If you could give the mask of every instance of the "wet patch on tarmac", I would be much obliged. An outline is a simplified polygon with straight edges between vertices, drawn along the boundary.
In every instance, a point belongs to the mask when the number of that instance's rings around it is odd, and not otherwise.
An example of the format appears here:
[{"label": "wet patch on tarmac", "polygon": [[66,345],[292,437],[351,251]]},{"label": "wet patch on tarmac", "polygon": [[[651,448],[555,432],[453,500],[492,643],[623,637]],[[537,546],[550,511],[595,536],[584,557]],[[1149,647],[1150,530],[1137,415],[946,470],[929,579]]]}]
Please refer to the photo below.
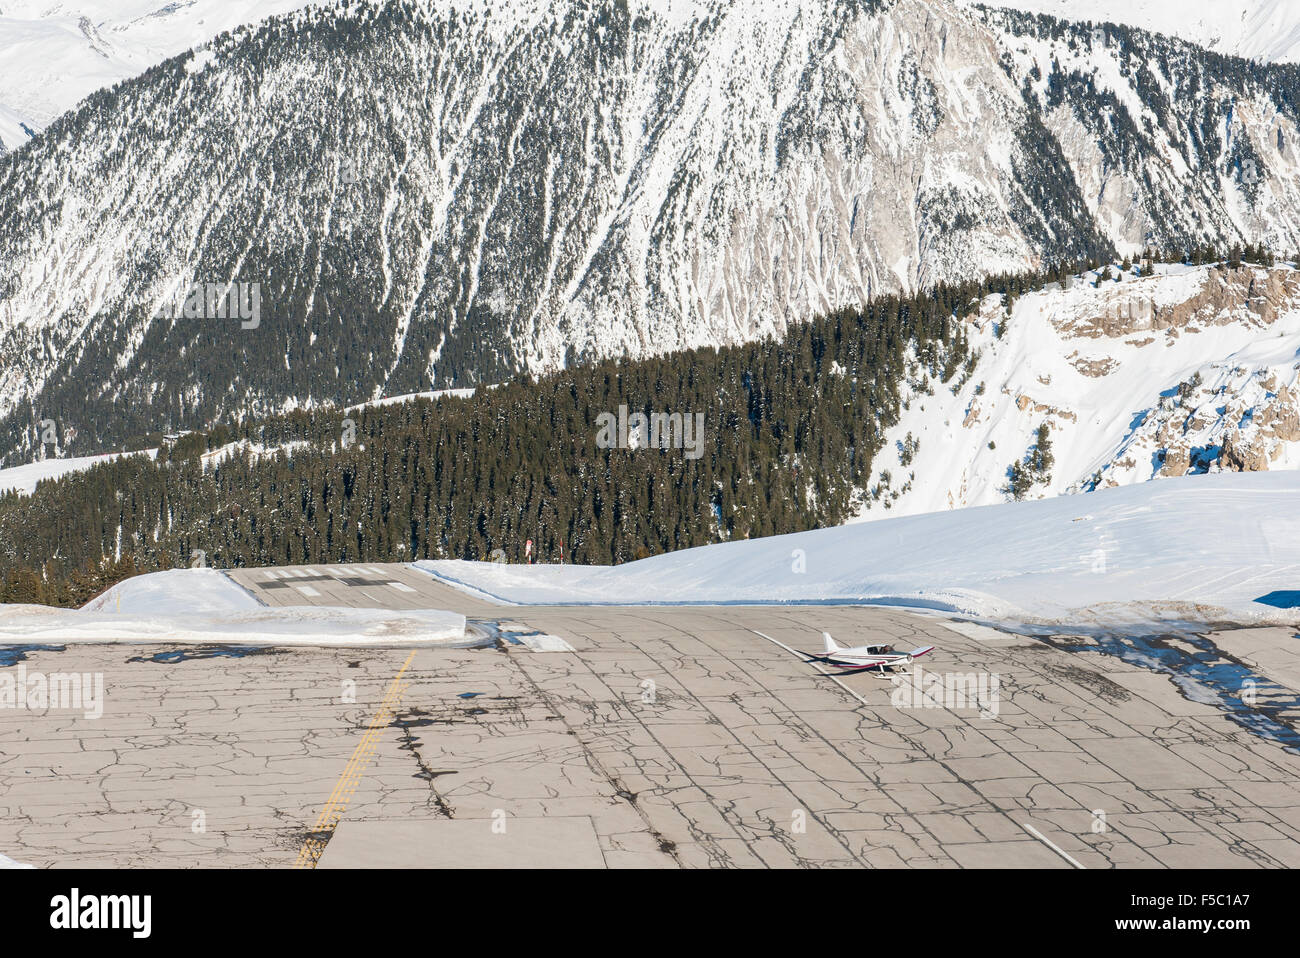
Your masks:
[{"label": "wet patch on tarmac", "polygon": [[287,650],[266,646],[204,646],[177,648],[149,655],[130,657],[127,662],[149,662],[161,664],[174,664],[187,661],[221,658],[243,658],[248,656],[277,655],[284,654]]},{"label": "wet patch on tarmac", "polygon": [[62,652],[66,651],[66,646],[45,645],[37,644],[27,644],[24,645],[0,646],[0,667],[11,667],[22,661],[26,660],[28,652],[45,651]]},{"label": "wet patch on tarmac", "polygon": [[[1151,634],[1123,634],[1100,630],[1079,630],[1075,635],[1041,629],[1034,629],[1029,633],[1054,648],[1072,652],[1101,652],[1136,666],[1168,675],[1186,700],[1217,706],[1228,718],[1252,734],[1283,746],[1286,750],[1300,755],[1300,694],[1257,674],[1251,667],[1218,648],[1208,637],[1191,631],[1175,630]],[[1093,690],[1106,697],[1098,687]],[[1081,680],[1072,674],[1072,681]]]}]

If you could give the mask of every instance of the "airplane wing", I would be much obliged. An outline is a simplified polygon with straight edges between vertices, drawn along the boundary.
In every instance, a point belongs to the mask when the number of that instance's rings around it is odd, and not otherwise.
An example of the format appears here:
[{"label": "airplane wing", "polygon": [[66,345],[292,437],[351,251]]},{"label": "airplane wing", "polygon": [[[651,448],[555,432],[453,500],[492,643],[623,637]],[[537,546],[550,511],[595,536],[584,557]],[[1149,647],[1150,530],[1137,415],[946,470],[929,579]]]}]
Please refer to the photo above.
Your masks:
[{"label": "airplane wing", "polygon": [[872,668],[877,667],[881,664],[887,664],[893,659],[899,656],[883,655],[869,663],[859,662],[847,663],[843,662],[834,655],[823,655],[800,650],[795,650],[806,657],[806,663],[819,662],[842,668],[855,668],[861,665]]},{"label": "airplane wing", "polygon": [[935,647],[931,645],[913,650],[908,654],[915,658],[926,654],[933,650]]},{"label": "airplane wing", "polygon": [[827,677],[836,677],[857,674],[864,672],[879,672],[882,665],[887,665],[884,661],[869,665],[849,667],[842,667],[839,671],[833,672],[825,672],[821,674]]}]

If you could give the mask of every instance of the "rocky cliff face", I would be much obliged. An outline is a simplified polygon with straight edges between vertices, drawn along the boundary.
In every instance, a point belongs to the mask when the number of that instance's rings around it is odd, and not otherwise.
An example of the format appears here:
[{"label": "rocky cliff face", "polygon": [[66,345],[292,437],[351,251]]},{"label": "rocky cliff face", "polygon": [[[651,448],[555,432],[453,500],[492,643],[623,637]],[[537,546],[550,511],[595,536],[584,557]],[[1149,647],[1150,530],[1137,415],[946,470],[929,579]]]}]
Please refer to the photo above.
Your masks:
[{"label": "rocky cliff face", "polygon": [[[237,31],[96,96],[0,164],[0,456],[30,457],[45,418],[77,434],[69,452],[94,451],[137,432],[206,422],[220,416],[486,382],[603,355],[640,355],[779,334],[788,324],[880,293],[1103,252],[1194,239],[1300,245],[1295,70],[1223,58],[1165,38],[917,0],[766,0],[761,4],[681,3],[668,12],[626,1],[519,2],[484,11],[479,4],[368,4],[303,12]],[[209,307],[231,283],[258,292],[257,322]],[[201,309],[184,308],[199,283]]]},{"label": "rocky cliff face", "polygon": [[1032,498],[1196,473],[1300,469],[1300,272],[1291,266],[1157,266],[1146,274],[1117,272],[1111,281],[1090,273],[1019,298],[1008,313],[1001,297],[990,297],[968,327],[976,358],[954,383],[914,382],[903,419],[891,432],[877,467],[883,474],[862,511],[866,518],[995,503],[1012,497],[1012,464],[1033,462],[1040,427],[1046,426],[1052,461],[1022,492]]}]

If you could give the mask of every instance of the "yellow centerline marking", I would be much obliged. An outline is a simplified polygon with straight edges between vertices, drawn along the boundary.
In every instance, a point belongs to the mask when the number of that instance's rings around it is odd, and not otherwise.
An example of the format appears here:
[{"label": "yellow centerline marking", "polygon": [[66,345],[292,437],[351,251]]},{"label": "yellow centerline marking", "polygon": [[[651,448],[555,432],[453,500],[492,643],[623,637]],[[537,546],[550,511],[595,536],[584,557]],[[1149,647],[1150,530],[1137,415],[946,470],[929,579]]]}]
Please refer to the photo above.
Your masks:
[{"label": "yellow centerline marking", "polygon": [[375,745],[379,737],[395,716],[395,707],[407,685],[401,681],[416,653],[412,651],[390,685],[379,709],[371,719],[365,735],[354,751],[348,763],[330,795],[308,838],[303,843],[294,868],[315,868],[333,832],[347,808],[348,802],[360,783],[363,774],[376,753]]}]

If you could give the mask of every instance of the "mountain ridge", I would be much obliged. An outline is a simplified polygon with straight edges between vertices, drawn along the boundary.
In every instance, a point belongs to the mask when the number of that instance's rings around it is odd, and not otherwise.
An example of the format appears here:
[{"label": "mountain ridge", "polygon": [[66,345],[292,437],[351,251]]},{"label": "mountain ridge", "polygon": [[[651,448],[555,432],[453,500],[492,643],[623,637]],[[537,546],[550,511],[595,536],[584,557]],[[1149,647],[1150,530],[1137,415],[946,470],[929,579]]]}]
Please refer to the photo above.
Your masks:
[{"label": "mountain ridge", "polygon": [[[25,460],[36,446],[35,423],[50,418],[75,431],[74,451],[102,448],[135,433],[207,423],[221,417],[488,382],[611,355],[639,356],[779,334],[792,323],[884,293],[1190,240],[1300,245],[1300,190],[1293,186],[1296,71],[1233,60],[1137,31],[1088,29],[1015,13],[961,11],[923,0],[767,4],[761,12],[703,3],[704,19],[653,20],[621,3],[573,2],[519,18],[433,16],[419,6],[353,4],[346,14],[313,8],[238,31],[99,94],[0,165],[0,346],[20,359],[0,372],[0,456]],[[228,322],[155,319],[193,283],[259,283],[263,314],[251,332]],[[1180,83],[1190,97],[1186,111],[1169,107]]]}]

